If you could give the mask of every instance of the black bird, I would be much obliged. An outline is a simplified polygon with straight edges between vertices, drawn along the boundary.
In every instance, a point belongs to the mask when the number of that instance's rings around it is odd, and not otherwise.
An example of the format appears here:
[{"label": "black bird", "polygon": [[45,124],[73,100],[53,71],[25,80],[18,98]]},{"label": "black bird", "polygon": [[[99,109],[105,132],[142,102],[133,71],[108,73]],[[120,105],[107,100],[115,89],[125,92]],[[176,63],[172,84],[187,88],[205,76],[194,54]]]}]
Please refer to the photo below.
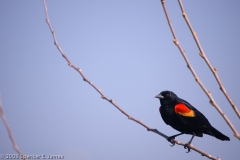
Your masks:
[{"label": "black bird", "polygon": [[161,93],[154,97],[159,99],[161,105],[159,109],[162,118],[165,123],[180,132],[181,133],[168,137],[168,141],[174,144],[172,140],[173,139],[178,136],[184,134],[188,134],[192,135],[192,137],[189,142],[185,144],[184,148],[188,148],[188,153],[190,150],[189,145],[190,145],[194,137],[194,136],[203,137],[203,134],[207,134],[216,138],[223,141],[225,140],[230,141],[230,138],[226,136],[220,132],[211,125],[206,117],[199,111],[186,101],[180,98],[174,93],[171,91],[162,91]]}]

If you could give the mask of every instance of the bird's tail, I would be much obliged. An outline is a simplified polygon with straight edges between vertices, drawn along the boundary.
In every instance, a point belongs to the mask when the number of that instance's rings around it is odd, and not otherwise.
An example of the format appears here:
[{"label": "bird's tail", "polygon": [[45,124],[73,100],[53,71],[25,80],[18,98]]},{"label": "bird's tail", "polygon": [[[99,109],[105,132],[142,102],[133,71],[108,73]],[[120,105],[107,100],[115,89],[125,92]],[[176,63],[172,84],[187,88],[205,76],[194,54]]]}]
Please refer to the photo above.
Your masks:
[{"label": "bird's tail", "polygon": [[219,131],[213,127],[211,128],[211,132],[212,132],[214,137],[216,137],[216,138],[221,140],[224,141],[225,140],[230,141],[230,138],[223,134]]}]

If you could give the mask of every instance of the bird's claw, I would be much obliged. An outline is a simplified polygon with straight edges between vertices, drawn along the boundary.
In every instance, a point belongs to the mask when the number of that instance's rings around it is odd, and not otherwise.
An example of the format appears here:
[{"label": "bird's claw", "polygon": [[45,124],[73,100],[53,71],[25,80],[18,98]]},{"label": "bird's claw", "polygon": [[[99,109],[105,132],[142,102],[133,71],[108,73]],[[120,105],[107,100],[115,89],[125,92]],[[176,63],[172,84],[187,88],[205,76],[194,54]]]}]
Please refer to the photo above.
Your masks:
[{"label": "bird's claw", "polygon": [[171,136],[166,139],[171,143],[173,143],[169,146],[173,147],[175,144],[176,143],[172,140],[176,138],[173,136]]},{"label": "bird's claw", "polygon": [[191,150],[190,146],[189,148],[190,144],[188,143],[187,142],[184,146],[185,149],[187,149],[189,150],[185,153],[189,153]]},{"label": "bird's claw", "polygon": [[173,147],[175,144],[175,142],[170,142],[173,143],[169,146]]}]

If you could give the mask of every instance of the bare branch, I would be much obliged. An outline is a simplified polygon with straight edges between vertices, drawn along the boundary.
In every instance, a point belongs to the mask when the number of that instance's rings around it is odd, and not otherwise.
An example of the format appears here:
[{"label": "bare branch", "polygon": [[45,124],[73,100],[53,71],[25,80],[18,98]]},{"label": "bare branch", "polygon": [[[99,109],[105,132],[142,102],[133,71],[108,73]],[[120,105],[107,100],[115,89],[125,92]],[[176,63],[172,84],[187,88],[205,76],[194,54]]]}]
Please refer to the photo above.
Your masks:
[{"label": "bare branch", "polygon": [[197,36],[197,33],[196,33],[191,25],[191,24],[184,9],[183,5],[181,0],[178,0],[180,7],[182,11],[182,15],[184,18],[190,30],[197,45],[200,52],[200,56],[204,59],[209,68],[212,72],[214,76],[220,87],[220,89],[223,93],[229,102],[233,109],[236,113],[239,118],[240,118],[240,113],[237,107],[232,100],[227,92],[220,79],[217,72],[217,68],[214,68],[211,64],[203,50],[203,48],[202,48]]},{"label": "bare branch", "polygon": [[[141,125],[147,129],[149,131],[151,131],[165,138],[166,140],[169,137],[155,129],[153,129],[148,126],[141,121],[133,117],[125,111],[119,106],[114,102],[114,100],[109,98],[104,95],[102,91],[89,80],[85,76],[80,68],[78,68],[73,64],[71,62],[67,57],[60,47],[57,41],[55,32],[54,31],[50,23],[49,14],[48,16],[48,11],[45,0],[43,0],[45,12],[46,14],[46,21],[52,34],[54,41],[54,43],[61,54],[68,63],[68,65],[76,70],[82,77],[85,82],[86,82],[96,90],[101,96],[101,98],[107,101],[117,108],[120,112],[121,112],[130,120],[132,120],[137,123]],[[211,155],[195,147],[192,144],[188,147],[195,151],[199,153],[203,156],[205,156],[209,158],[210,159],[217,160],[221,160],[217,157],[214,157]],[[175,139],[173,140],[176,144],[184,146],[184,143]]]},{"label": "bare branch", "polygon": [[171,31],[174,39],[173,41],[178,48],[182,55],[184,59],[187,64],[187,66],[190,70],[194,77],[196,81],[200,86],[202,89],[206,94],[209,97],[211,105],[213,105],[224,119],[229,126],[232,130],[234,132],[234,136],[239,139],[240,139],[240,135],[235,128],[224,112],[221,109],[215,101],[212,96],[210,91],[206,89],[206,88],[200,80],[193,68],[188,59],[186,55],[184,50],[182,48],[179,42],[178,41],[177,37],[173,28],[172,23],[170,20],[165,4],[165,1],[163,0],[161,0],[164,11],[165,14]]},{"label": "bare branch", "polygon": [[[14,139],[14,138],[9,125],[5,116],[4,113],[1,100],[0,98],[0,115],[3,121],[8,133],[10,139],[12,143],[14,149],[19,155],[23,155],[23,154],[18,147],[18,146],[15,140]],[[27,160],[27,158],[23,156],[24,157],[20,157],[23,158],[25,160]]]}]

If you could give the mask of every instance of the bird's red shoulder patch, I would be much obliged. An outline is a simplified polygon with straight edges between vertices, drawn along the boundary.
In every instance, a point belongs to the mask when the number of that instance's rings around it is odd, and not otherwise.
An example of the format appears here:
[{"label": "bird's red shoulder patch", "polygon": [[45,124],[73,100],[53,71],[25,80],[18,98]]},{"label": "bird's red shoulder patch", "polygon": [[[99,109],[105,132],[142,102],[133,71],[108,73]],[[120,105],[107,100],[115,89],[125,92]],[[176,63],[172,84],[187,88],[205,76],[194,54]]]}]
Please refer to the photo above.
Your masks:
[{"label": "bird's red shoulder patch", "polygon": [[176,114],[179,114],[183,116],[190,117],[194,117],[195,115],[194,111],[190,109],[185,105],[181,103],[180,103],[176,105],[175,106],[174,110]]}]

